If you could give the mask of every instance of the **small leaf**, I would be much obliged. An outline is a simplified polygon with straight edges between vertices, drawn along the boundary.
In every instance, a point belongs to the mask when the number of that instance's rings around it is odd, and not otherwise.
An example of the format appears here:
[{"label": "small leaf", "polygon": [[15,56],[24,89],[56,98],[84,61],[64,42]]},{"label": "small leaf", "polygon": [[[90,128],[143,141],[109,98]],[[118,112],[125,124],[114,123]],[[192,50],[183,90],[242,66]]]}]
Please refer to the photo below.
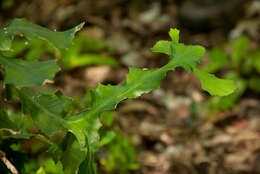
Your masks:
[{"label": "small leaf", "polygon": [[179,30],[177,29],[173,29],[171,28],[169,32],[169,35],[174,43],[177,43],[175,44],[179,43]]},{"label": "small leaf", "polygon": [[103,136],[99,144],[100,147],[104,146],[110,143],[116,136],[116,135],[115,131],[106,131],[105,135]]},{"label": "small leaf", "polygon": [[201,46],[187,46],[181,43],[177,43],[179,42],[179,30],[175,29],[171,29],[169,33],[170,37],[171,37],[172,41],[167,41],[163,40],[156,43],[152,49],[152,52],[155,52],[167,54],[171,59],[175,59],[175,67],[179,66],[183,67],[186,71],[190,72],[194,68],[200,63],[200,59],[205,55],[205,50],[206,49]]},{"label": "small leaf", "polygon": [[0,64],[4,67],[5,71],[5,75],[4,82],[8,84],[12,84],[16,86],[25,86],[42,85],[45,80],[52,80],[54,76],[59,70],[59,68],[55,61],[56,60],[42,61],[43,62],[35,61],[27,61],[16,59],[8,58],[1,55],[0,56]]},{"label": "small leaf", "polygon": [[245,80],[241,79],[236,79],[237,90],[233,93],[230,95],[221,97],[217,96],[211,97],[207,104],[211,109],[216,110],[226,110],[232,108],[243,94],[245,91],[247,87],[247,84]]},{"label": "small leaf", "polygon": [[159,41],[155,44],[151,50],[153,51],[151,52],[161,53],[169,55],[171,54],[171,43],[170,41],[162,40],[160,41]]},{"label": "small leaf", "polygon": [[46,41],[52,45],[57,49],[64,49],[71,45],[72,41],[74,38],[74,34],[78,31],[83,27],[84,23],[82,23],[79,25],[69,30],[62,32],[56,32],[40,26],[29,22],[25,19],[15,19],[10,22],[8,26],[0,30],[0,51],[10,51],[12,46],[12,39],[13,41],[15,35],[18,35],[23,36],[30,40],[36,38],[38,38]]},{"label": "small leaf", "polygon": [[195,68],[194,71],[195,75],[200,79],[202,88],[208,92],[212,95],[223,96],[229,95],[235,91],[236,87],[233,81],[232,80],[220,79],[216,77],[212,74],[207,73],[199,70]]}]

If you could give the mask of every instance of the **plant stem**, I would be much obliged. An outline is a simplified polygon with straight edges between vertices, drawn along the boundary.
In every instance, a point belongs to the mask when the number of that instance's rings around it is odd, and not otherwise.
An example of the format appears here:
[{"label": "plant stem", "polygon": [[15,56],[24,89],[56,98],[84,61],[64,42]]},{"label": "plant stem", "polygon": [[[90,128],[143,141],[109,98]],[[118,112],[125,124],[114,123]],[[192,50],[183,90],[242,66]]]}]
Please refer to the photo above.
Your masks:
[{"label": "plant stem", "polygon": [[12,174],[19,174],[19,173],[16,168],[6,157],[5,152],[4,152],[0,150],[0,158],[1,160],[6,166],[10,171]]}]

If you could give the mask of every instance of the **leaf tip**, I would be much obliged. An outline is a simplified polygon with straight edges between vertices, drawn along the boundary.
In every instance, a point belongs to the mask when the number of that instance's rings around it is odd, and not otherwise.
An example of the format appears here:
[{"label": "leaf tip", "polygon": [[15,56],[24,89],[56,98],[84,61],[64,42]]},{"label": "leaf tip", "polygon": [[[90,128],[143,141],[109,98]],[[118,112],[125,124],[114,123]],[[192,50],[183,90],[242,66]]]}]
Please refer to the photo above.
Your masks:
[{"label": "leaf tip", "polygon": [[169,35],[174,43],[179,43],[179,35],[180,31],[178,29],[174,28],[175,29],[171,28],[169,32]]}]

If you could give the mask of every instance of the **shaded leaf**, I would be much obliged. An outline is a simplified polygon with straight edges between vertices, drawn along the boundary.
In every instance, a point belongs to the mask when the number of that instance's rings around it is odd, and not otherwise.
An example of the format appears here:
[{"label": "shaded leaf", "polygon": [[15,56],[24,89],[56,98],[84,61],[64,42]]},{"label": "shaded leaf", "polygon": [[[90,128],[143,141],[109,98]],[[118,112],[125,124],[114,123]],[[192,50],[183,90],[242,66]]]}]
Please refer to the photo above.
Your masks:
[{"label": "shaded leaf", "polygon": [[83,113],[78,114],[67,120],[65,125],[67,129],[75,135],[81,147],[83,147],[87,144],[90,150],[96,151],[98,149],[99,145],[99,135],[98,131],[101,126],[100,120],[99,119],[96,115],[92,115],[87,112],[83,112]]},{"label": "shaded leaf", "polygon": [[240,65],[244,55],[246,55],[248,47],[250,42],[249,38],[245,36],[242,36],[236,40],[235,41],[233,44],[232,49],[232,60],[233,66],[238,67]]},{"label": "shaded leaf", "polygon": [[8,138],[23,139],[27,139],[33,136],[37,136],[35,134],[31,134],[26,131],[26,124],[24,123],[29,121],[23,116],[19,114],[15,114],[10,111],[0,110],[0,134],[2,138]]},{"label": "shaded leaf", "polygon": [[227,54],[221,49],[219,48],[215,48],[211,50],[210,50],[208,54],[209,54],[208,56],[211,61],[210,62],[210,63],[205,66],[204,66],[202,70],[205,72],[211,73],[215,72],[228,63],[228,58]]},{"label": "shaded leaf", "polygon": [[30,115],[32,118],[36,126],[42,131],[49,136],[55,133],[64,129],[63,124],[62,114],[69,103],[66,100],[62,100],[62,99],[54,95],[48,94],[42,94],[34,91],[28,88],[23,88],[20,90],[18,90],[19,94],[22,104],[23,112]]},{"label": "shaded leaf", "polygon": [[72,41],[74,38],[74,34],[78,31],[83,27],[84,23],[82,23],[79,25],[69,30],[63,32],[59,32],[53,31],[35,24],[33,24],[29,22],[25,19],[14,19],[4,28],[0,30],[0,39],[1,41],[0,46],[0,50],[3,51],[11,51],[12,41],[13,40],[15,35],[20,35],[25,37],[28,39],[38,38],[46,41],[52,45],[57,49],[64,49],[71,45]]},{"label": "shaded leaf", "polygon": [[100,40],[96,40],[87,38],[82,36],[79,36],[75,38],[74,42],[75,43],[68,48],[69,49],[63,51],[61,60],[64,67],[67,68],[74,68],[89,65],[108,65],[113,67],[117,67],[119,65],[117,61],[114,58],[107,56],[100,55],[98,52],[105,50],[109,50],[109,48],[105,43]]},{"label": "shaded leaf", "polygon": [[92,151],[88,151],[87,153],[87,157],[86,158],[81,165],[80,165],[78,174],[87,174],[85,173],[97,174],[96,167],[94,160],[94,153]]},{"label": "shaded leaf", "polygon": [[250,87],[251,89],[256,91],[259,92],[260,92],[260,78],[258,77],[251,77],[248,82],[249,89]]},{"label": "shaded leaf", "polygon": [[80,147],[79,142],[75,140],[75,138],[72,134],[68,134],[68,135],[63,143],[65,147],[64,146],[64,151],[61,158],[62,165],[63,163],[64,174],[71,174],[76,172],[74,171],[77,171],[80,165],[85,159],[87,156],[88,149]]},{"label": "shaded leaf", "polygon": [[4,67],[5,71],[5,75],[4,82],[8,84],[12,84],[16,86],[25,86],[42,85],[45,80],[52,80],[54,76],[59,70],[59,68],[55,61],[56,60],[45,61],[41,62],[37,61],[27,61],[16,59],[8,58],[1,55],[0,56],[0,64]]}]

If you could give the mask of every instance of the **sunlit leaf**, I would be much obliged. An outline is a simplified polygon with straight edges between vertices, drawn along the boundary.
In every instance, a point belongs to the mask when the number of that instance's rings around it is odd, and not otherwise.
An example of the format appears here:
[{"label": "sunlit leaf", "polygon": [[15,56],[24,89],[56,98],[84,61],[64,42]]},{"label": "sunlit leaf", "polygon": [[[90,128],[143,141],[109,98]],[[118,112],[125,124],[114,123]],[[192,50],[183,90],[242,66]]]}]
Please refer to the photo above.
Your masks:
[{"label": "sunlit leaf", "polygon": [[229,95],[234,92],[234,91],[236,88],[234,81],[226,79],[222,79],[218,78],[212,74],[210,74],[206,72],[201,71],[195,68],[194,71],[195,75],[200,79],[202,88],[203,89],[210,93],[211,95],[216,96],[214,95],[220,96],[224,96]]}]

